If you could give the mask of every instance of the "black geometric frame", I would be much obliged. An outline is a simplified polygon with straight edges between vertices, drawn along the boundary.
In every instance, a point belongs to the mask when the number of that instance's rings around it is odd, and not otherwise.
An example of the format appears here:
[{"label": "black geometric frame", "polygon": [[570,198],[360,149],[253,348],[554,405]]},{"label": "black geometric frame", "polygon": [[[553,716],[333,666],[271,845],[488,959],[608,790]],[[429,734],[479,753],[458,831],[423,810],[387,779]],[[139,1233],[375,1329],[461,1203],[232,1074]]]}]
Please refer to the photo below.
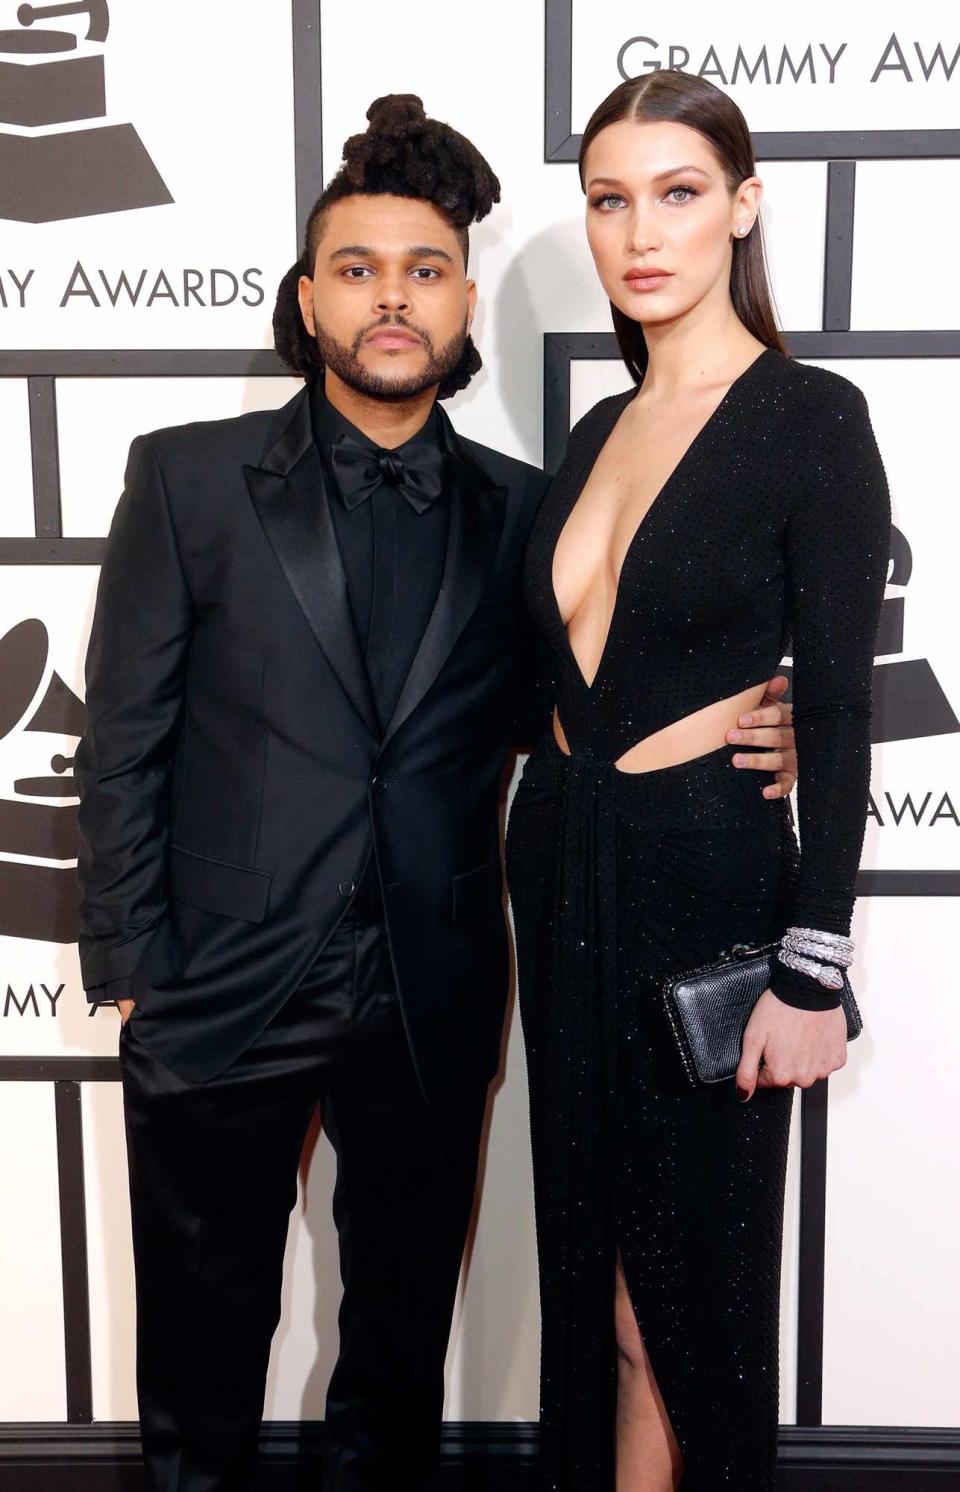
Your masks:
[{"label": "black geometric frame", "polygon": [[[753,132],[756,160],[773,161],[824,161],[929,158],[955,158],[960,156],[960,130],[939,129],[915,131],[817,131]],[[544,159],[550,164],[577,160],[581,136],[572,132],[572,86],[573,0],[545,0],[545,36]]]},{"label": "black geometric frame", "polygon": [[[63,377],[220,377],[291,376],[274,350],[238,349],[85,350],[47,350],[0,351],[0,376],[27,378],[31,444],[35,537],[29,538],[0,537],[0,564],[99,564],[106,543],[103,537],[63,537],[56,409],[56,381]],[[320,23],[320,0],[291,0],[296,220],[291,223],[291,263],[300,252],[299,236],[310,209],[323,188]]]},{"label": "black geometric frame", "polygon": [[[945,1486],[960,1470],[960,1433],[952,1429],[821,1426],[827,1087],[824,1081],[802,1092],[797,1426],[781,1426],[781,1474],[789,1492],[845,1485],[902,1492]],[[60,1199],[67,1407],[64,1426],[0,1425],[0,1466],[11,1468],[19,1488],[101,1488],[100,1466],[120,1467],[137,1459],[136,1426],[93,1424],[88,1277],[80,1095],[83,1082],[119,1080],[114,1057],[0,1058],[0,1081],[40,1081],[54,1086]],[[105,546],[103,537],[63,537],[55,399],[57,379],[73,377],[290,376],[275,353],[266,349],[0,351],[0,376],[28,379],[35,527],[34,538],[0,538],[0,565],[99,564]],[[960,157],[960,131],[842,132],[756,134],[757,159],[828,161],[823,330],[785,334],[797,357],[960,357],[960,331],[858,333],[849,331],[854,193],[857,159]],[[299,230],[322,187],[320,0],[292,0],[297,224],[291,225],[295,256],[299,249]],[[449,1425],[444,1429],[444,1486],[523,1487],[537,1449],[535,1425]],[[572,0],[546,0],[545,161],[574,162],[580,139],[570,131]],[[616,359],[614,334],[547,334],[544,340],[544,465],[556,468],[569,430],[570,363],[576,359]],[[265,1425],[262,1446],[267,1473],[313,1457],[323,1426]],[[861,876],[860,894],[957,895],[960,879],[955,874],[876,872]],[[472,1478],[469,1469],[485,1470],[490,1481]]]}]

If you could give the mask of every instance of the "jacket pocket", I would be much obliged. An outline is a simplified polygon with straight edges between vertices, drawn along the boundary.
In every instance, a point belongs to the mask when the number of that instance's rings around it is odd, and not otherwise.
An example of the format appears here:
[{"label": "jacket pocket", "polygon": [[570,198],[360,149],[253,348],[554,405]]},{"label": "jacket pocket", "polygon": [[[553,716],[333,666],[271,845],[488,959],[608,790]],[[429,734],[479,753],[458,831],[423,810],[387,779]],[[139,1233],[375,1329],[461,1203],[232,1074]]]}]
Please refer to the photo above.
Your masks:
[{"label": "jacket pocket", "polygon": [[219,915],[254,922],[262,922],[267,909],[272,873],[209,858],[172,845],[169,852],[169,879],[171,899]]},{"label": "jacket pocket", "polygon": [[502,869],[499,855],[495,855],[477,867],[452,877],[452,894],[451,919],[454,924],[489,921],[497,914],[502,912]]}]

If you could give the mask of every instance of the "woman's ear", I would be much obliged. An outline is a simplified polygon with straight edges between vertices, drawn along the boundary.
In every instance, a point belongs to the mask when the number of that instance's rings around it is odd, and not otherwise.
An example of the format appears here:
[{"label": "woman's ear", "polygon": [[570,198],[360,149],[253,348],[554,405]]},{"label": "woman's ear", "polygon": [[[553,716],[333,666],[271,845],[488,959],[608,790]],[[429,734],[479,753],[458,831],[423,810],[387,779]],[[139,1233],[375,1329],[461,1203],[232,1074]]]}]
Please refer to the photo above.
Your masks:
[{"label": "woman's ear", "polygon": [[759,214],[763,195],[763,182],[756,176],[744,180],[737,191],[733,215],[732,233],[734,237],[745,236],[753,227]]}]

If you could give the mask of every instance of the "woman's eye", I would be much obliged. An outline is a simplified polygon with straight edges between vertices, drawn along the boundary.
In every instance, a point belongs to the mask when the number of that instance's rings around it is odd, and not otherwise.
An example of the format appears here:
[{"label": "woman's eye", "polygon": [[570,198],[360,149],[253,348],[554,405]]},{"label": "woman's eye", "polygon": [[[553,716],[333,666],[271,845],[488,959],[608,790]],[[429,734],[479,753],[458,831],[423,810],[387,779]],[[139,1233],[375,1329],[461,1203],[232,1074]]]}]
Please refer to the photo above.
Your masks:
[{"label": "woman's eye", "polygon": [[591,206],[605,210],[618,210],[613,208],[609,208],[607,205],[613,203],[624,204],[624,199],[617,194],[607,193],[593,199]]},{"label": "woman's eye", "polygon": [[678,199],[681,203],[698,194],[695,189],[688,186],[678,185],[669,189],[667,196],[672,198],[674,193],[680,192],[685,194],[682,199],[673,198],[676,202]]}]

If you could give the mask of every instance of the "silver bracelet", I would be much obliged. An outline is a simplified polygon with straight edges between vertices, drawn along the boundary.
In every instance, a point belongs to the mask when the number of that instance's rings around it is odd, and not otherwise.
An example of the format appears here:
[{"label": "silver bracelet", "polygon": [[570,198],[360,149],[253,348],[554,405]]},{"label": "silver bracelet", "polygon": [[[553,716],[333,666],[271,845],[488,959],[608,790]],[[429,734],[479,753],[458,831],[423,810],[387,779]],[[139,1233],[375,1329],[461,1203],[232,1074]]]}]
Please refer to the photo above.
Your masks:
[{"label": "silver bracelet", "polygon": [[843,989],[843,978],[841,969],[832,965],[821,963],[814,959],[803,956],[781,946],[776,956],[782,964],[812,977],[825,987],[835,989]]},{"label": "silver bracelet", "polygon": [[797,927],[788,927],[787,932],[803,937],[809,940],[843,950],[852,952],[854,945],[852,940],[847,936],[817,928]]},{"label": "silver bracelet", "polygon": [[800,954],[831,963],[843,968],[851,965],[854,948],[853,940],[842,935],[809,928],[788,927],[783,938],[783,945]]},{"label": "silver bracelet", "polygon": [[799,956],[806,957],[816,962],[830,964],[839,968],[848,968],[852,960],[849,956],[835,953],[822,947],[785,934],[781,940],[781,947]]}]

